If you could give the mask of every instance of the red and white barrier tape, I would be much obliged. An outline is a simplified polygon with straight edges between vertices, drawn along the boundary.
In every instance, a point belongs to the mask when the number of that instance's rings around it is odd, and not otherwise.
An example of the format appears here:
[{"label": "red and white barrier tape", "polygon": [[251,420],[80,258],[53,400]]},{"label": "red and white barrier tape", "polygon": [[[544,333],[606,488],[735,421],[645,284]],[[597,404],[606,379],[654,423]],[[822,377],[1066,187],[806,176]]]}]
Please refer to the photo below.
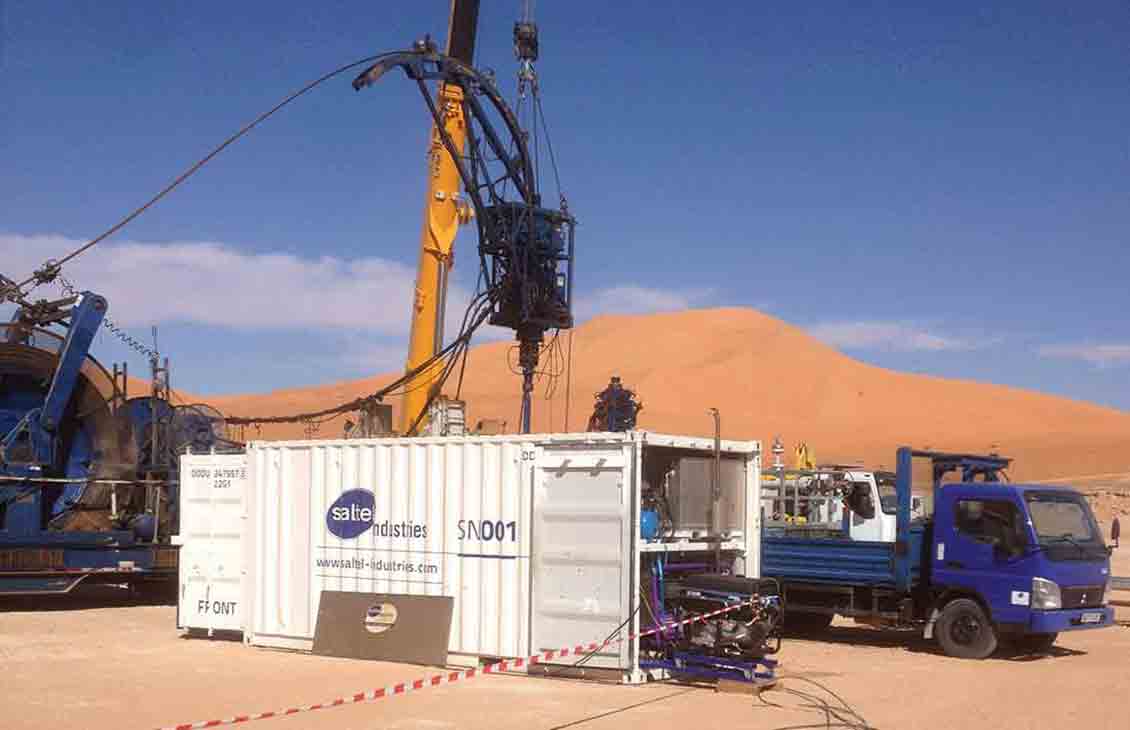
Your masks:
[{"label": "red and white barrier tape", "polygon": [[611,644],[636,638],[641,638],[724,614],[752,604],[752,602],[741,602],[710,612],[627,636],[573,647],[547,651],[527,657],[504,660],[486,666],[446,672],[334,699],[326,702],[222,719],[180,724],[163,727],[158,730],[197,730],[291,715],[345,705],[366,702],[470,679],[482,674],[495,674],[559,658],[594,653]]}]

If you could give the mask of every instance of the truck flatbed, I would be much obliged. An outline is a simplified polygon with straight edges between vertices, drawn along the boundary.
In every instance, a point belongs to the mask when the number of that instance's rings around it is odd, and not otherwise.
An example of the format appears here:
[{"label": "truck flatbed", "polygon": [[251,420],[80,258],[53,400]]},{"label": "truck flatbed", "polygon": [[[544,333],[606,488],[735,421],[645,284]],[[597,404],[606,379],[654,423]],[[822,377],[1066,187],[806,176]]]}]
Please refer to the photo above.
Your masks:
[{"label": "truck flatbed", "polygon": [[[762,574],[787,580],[867,587],[896,587],[894,543],[854,541],[846,537],[828,538],[800,537],[789,535],[765,535],[762,539]],[[922,525],[910,529],[910,549],[912,555],[919,554],[924,532]],[[921,566],[915,562],[911,567],[911,583],[916,586],[921,576]]]}]

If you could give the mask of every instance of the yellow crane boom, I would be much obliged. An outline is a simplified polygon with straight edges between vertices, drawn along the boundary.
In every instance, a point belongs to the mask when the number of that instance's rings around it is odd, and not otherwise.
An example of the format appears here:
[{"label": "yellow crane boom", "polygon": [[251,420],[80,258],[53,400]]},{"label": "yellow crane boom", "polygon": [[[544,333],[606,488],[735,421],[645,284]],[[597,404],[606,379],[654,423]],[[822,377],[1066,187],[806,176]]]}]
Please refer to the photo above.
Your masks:
[{"label": "yellow crane boom", "polygon": [[[470,220],[473,211],[459,195],[461,181],[455,162],[445,148],[439,131],[433,122],[429,141],[428,158],[428,180],[418,268],[411,314],[411,326],[406,371],[412,371],[430,360],[443,346],[448,274],[453,265],[453,248],[459,225]],[[443,368],[443,363],[438,363],[420,373],[407,383],[401,411],[399,433],[412,436],[426,426],[429,417],[425,411]],[[471,65],[473,60],[479,5],[479,0],[452,0],[446,54]],[[441,83],[437,94],[438,108],[442,109],[444,128],[457,149],[462,153],[466,143],[466,123],[463,112],[463,91],[457,86]]]}]

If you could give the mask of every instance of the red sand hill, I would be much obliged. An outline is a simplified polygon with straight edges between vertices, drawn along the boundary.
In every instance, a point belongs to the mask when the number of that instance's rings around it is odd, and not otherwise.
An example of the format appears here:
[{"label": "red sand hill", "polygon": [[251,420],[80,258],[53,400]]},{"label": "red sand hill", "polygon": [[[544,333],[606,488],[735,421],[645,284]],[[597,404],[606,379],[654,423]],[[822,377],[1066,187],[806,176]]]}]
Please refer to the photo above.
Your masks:
[{"label": "red sand hill", "polygon": [[[779,433],[789,449],[802,440],[813,446],[819,461],[861,460],[871,467],[892,467],[897,445],[983,452],[995,444],[1000,452],[1017,459],[1011,476],[1029,479],[1130,472],[1130,412],[1008,387],[900,373],[858,362],[784,322],[750,309],[711,309],[642,316],[602,316],[574,330],[570,430],[584,429],[594,398],[614,374],[639,395],[645,407],[640,416],[640,428],[675,433],[710,435],[713,427],[708,408],[720,408],[724,438],[761,439],[766,448]],[[513,432],[519,408],[520,382],[507,365],[509,342],[479,345],[471,351],[463,393],[471,425],[481,418],[504,418]],[[272,415],[314,410],[364,395],[395,378],[393,374],[359,380],[256,394],[212,398],[208,401],[229,415]],[[544,399],[545,383],[539,385],[533,421],[535,431],[564,431],[565,384],[562,378],[552,399]],[[305,438],[302,425],[274,425],[246,433],[247,438]],[[314,438],[340,437],[344,418],[321,425]]]}]

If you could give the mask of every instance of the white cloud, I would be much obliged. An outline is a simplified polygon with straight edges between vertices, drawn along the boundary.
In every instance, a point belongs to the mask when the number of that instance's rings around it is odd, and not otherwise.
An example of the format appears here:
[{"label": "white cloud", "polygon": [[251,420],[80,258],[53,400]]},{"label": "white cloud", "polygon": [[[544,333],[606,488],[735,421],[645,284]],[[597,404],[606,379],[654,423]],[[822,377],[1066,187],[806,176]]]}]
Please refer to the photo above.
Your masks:
[{"label": "white cloud", "polygon": [[[383,258],[344,259],[332,256],[310,257],[278,252],[253,253],[219,242],[148,243],[107,241],[65,266],[64,276],[77,285],[108,297],[111,318],[126,328],[178,322],[251,331],[322,330],[332,333],[405,337],[408,332],[410,312],[414,298],[415,268]],[[676,290],[624,285],[579,295],[575,313],[578,323],[602,313],[637,314],[686,309],[710,296],[710,290]],[[58,258],[85,242],[61,236],[0,234],[1,273],[22,280],[48,258]],[[459,329],[471,292],[452,281],[449,292],[445,331],[449,342]],[[392,344],[375,352],[347,353],[348,361],[375,363],[391,362]],[[479,342],[513,338],[511,331],[484,325],[474,338]],[[45,289],[57,294],[57,286]]]},{"label": "white cloud", "polygon": [[1087,345],[1078,344],[1074,345],[1050,345],[1039,347],[1037,351],[1040,356],[1047,358],[1061,358],[1081,360],[1100,367],[1107,367],[1130,362],[1130,344],[1091,344]]},{"label": "white cloud", "polygon": [[[212,393],[285,386],[305,382],[402,371],[405,364],[410,316],[414,297],[415,269],[400,262],[378,258],[319,257],[279,252],[254,252],[220,242],[160,242],[108,241],[66,265],[63,275],[79,288],[98,292],[109,300],[109,317],[147,343],[149,325],[183,324],[162,337],[162,348],[183,364],[177,353],[199,354],[202,341],[219,330],[225,344],[224,357],[214,363],[196,356],[174,379],[189,392]],[[578,294],[577,323],[601,313],[640,313],[684,309],[707,296],[708,292],[662,290],[630,285]],[[59,258],[85,242],[61,236],[0,234],[0,273],[21,281],[50,258]],[[475,273],[464,264],[459,280],[450,281],[445,329],[448,343],[456,335],[471,297]],[[106,362],[135,356],[106,332],[101,334],[96,354]],[[486,325],[478,329],[473,342],[513,341],[512,331]],[[55,283],[33,291],[33,298],[59,296],[60,287]],[[281,357],[279,341],[294,337],[294,348]],[[243,373],[229,377],[224,374],[232,362],[240,362]],[[0,305],[0,322],[10,316],[11,305]],[[259,374],[251,385],[244,375],[249,369]]]},{"label": "white cloud", "polygon": [[679,290],[651,288],[635,285],[624,285],[596,291],[591,294],[578,296],[578,302],[575,306],[576,321],[581,322],[599,314],[607,313],[626,314],[643,314],[666,311],[675,311],[689,308],[711,296],[711,290]]},{"label": "white cloud", "polygon": [[[67,265],[63,274],[79,287],[96,291],[109,299],[110,317],[126,327],[167,322],[184,322],[241,329],[264,330],[326,328],[400,335],[406,334],[414,287],[415,270],[398,262],[377,258],[343,259],[331,256],[304,257],[286,253],[250,253],[221,243],[201,242],[157,244],[125,242],[105,243]],[[5,273],[22,278],[49,257],[58,257],[82,242],[57,236],[0,235]],[[467,300],[467,294],[456,288],[451,297],[453,303]]]},{"label": "white cloud", "polygon": [[943,335],[902,323],[877,321],[826,322],[809,328],[810,334],[827,344],[842,348],[895,351],[938,351],[974,349],[976,345],[966,340]]}]

